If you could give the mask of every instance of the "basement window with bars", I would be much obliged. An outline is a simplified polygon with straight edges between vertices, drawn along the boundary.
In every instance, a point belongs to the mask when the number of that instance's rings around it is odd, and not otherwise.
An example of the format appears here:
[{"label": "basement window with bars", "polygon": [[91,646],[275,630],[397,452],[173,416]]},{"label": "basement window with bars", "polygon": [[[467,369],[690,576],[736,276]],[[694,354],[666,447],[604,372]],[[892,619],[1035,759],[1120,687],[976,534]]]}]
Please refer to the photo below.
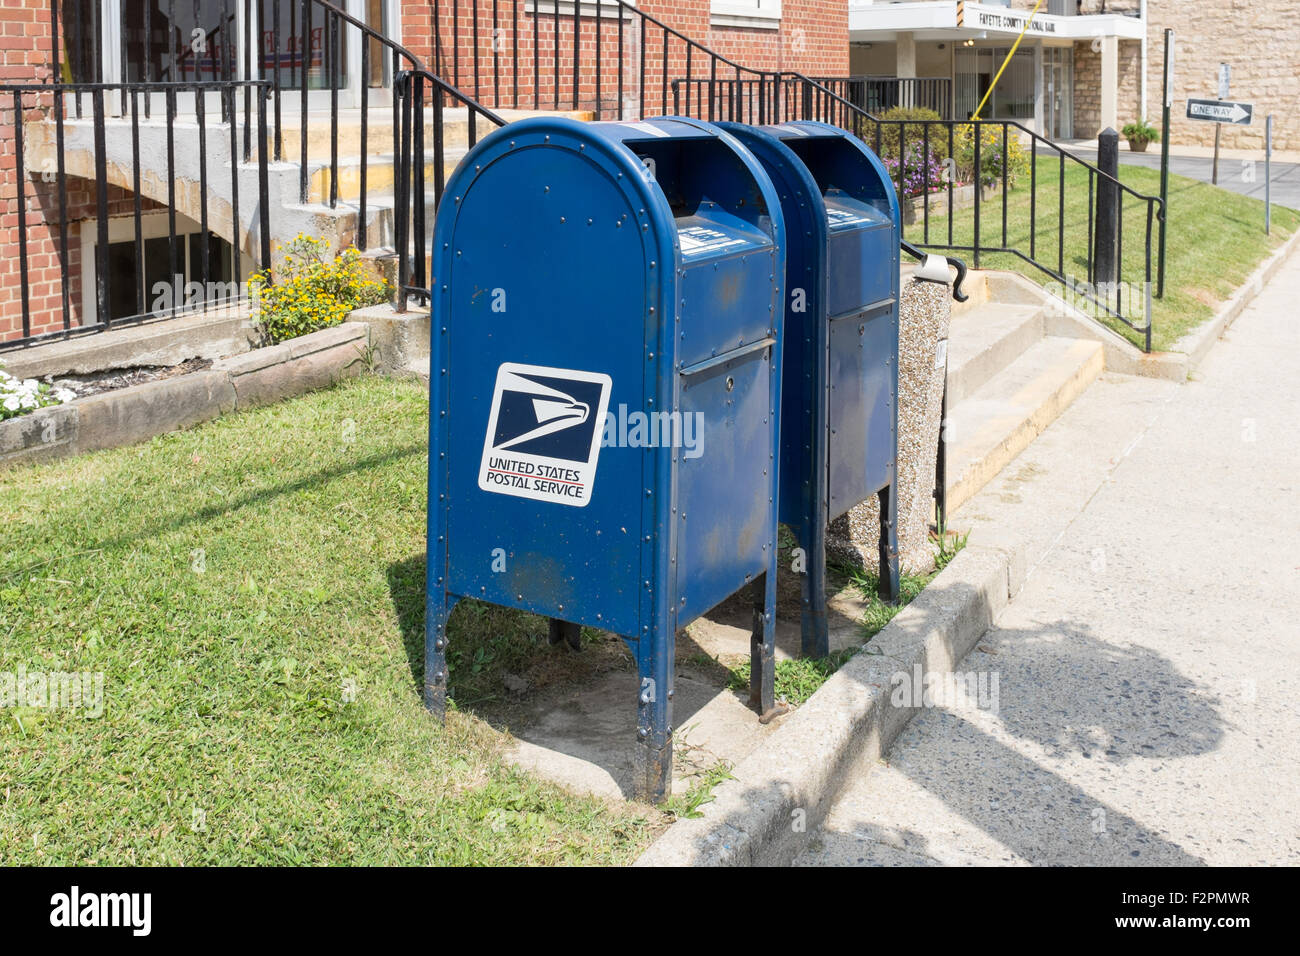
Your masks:
[{"label": "basement window with bars", "polygon": [[[210,232],[207,237],[208,250],[207,283],[203,283],[203,240],[198,223],[178,213],[176,217],[176,268],[174,273],[167,212],[146,213],[141,220],[144,286],[140,286],[134,216],[110,218],[107,269],[109,280],[109,317],[113,321],[201,308],[238,300],[244,291],[234,280],[233,247],[224,239]],[[96,322],[97,274],[96,269],[97,221],[91,219],[81,222],[81,306],[85,325]],[[145,307],[142,314],[139,308],[141,298]],[[249,275],[244,267],[240,275]]]},{"label": "basement window with bars", "polygon": [[710,0],[711,25],[717,27],[735,27],[753,29],[779,29],[781,17],[781,0]]}]

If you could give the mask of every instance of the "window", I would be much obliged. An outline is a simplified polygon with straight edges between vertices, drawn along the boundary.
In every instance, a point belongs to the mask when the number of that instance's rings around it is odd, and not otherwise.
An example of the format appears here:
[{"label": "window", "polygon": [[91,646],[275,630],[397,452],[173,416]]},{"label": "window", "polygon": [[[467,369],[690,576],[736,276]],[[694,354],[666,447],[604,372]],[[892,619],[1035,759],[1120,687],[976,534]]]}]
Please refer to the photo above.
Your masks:
[{"label": "window", "polygon": [[[1035,70],[1033,49],[1018,51],[999,79],[981,114],[981,119],[1033,120],[1035,115]],[[958,50],[956,56],[956,117],[969,118],[984,98],[994,77],[1010,52],[1010,48],[964,48]]]},{"label": "window", "polygon": [[711,22],[712,26],[737,27],[756,29],[779,29],[781,14],[781,0],[710,0]]},{"label": "window", "polygon": [[[233,249],[230,243],[214,234],[208,233],[207,287],[203,287],[202,242],[198,224],[178,213],[176,217],[176,273],[171,269],[171,244],[168,237],[168,217],[166,212],[152,212],[141,217],[144,287],[139,289],[134,221],[132,215],[109,219],[109,242],[106,259],[109,277],[109,316],[113,321],[140,315],[138,294],[142,292],[145,314],[171,311],[173,304],[179,309],[216,304],[238,298],[242,292],[234,282]],[[86,220],[81,223],[81,295],[83,322],[90,325],[96,315],[96,220]],[[248,276],[247,267],[240,274]]]}]

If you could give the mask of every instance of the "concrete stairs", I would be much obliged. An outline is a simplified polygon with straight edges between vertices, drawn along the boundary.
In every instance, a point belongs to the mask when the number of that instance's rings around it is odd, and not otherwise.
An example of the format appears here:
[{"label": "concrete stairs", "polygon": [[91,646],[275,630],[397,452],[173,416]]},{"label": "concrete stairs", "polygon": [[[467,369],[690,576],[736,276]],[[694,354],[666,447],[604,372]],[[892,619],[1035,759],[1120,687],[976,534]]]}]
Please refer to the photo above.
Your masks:
[{"label": "concrete stairs", "polygon": [[[299,116],[284,116],[282,131],[282,162],[271,165],[271,175],[277,182],[279,195],[294,198],[283,203],[284,219],[292,223],[309,222],[314,235],[325,235],[336,249],[359,243],[363,235],[367,255],[378,273],[392,280],[396,266],[394,200],[396,137],[390,108],[374,107],[369,111],[365,144],[363,148],[359,110],[339,114],[338,131],[337,203],[333,208],[328,204],[334,172],[331,163],[331,121],[328,113],[310,112],[305,133]],[[432,110],[426,110],[425,157],[426,244],[432,240],[436,180],[445,181],[470,149],[470,120],[467,109],[446,108],[442,115],[444,133],[442,170],[434,161]],[[562,111],[502,110],[497,113],[509,123],[539,115],[559,115],[584,122],[594,118],[589,111]],[[307,142],[308,192],[306,204],[300,201],[301,150],[304,134]],[[361,153],[366,150],[366,206],[364,223],[361,214]],[[480,116],[474,121],[476,140],[482,139],[497,127]],[[299,231],[291,228],[285,238]]]},{"label": "concrete stairs", "polygon": [[[395,134],[391,109],[376,106],[369,111],[366,138],[362,143],[360,110],[341,110],[337,121],[338,203],[330,207],[332,123],[328,112],[311,111],[304,126],[301,115],[287,110],[282,117],[282,161],[269,163],[267,182],[272,245],[282,244],[301,233],[326,238],[336,250],[363,243],[378,272],[394,271],[394,229]],[[137,152],[132,139],[138,138],[140,192],[148,199],[165,205],[174,192],[177,212],[197,222],[206,206],[210,229],[254,257],[260,248],[257,162],[237,157],[232,171],[229,132],[218,128],[220,115],[208,114],[205,190],[199,147],[199,126],[193,117],[182,116],[169,125],[161,114],[141,121],[134,133],[130,118],[111,117],[105,125],[104,145],[108,183],[128,191],[134,188]],[[441,171],[434,164],[432,110],[426,110],[425,163],[426,238],[432,235],[435,182],[448,177],[470,148],[470,120],[466,108],[443,110],[444,149]],[[92,121],[84,118],[64,122],[64,162],[67,175],[94,180],[97,150]],[[25,122],[25,167],[33,175],[55,167],[58,150],[54,123],[45,117]],[[516,111],[498,111],[508,123],[536,115],[559,115],[583,121],[593,118],[589,111]],[[360,212],[362,151],[367,155],[365,215]],[[300,178],[304,138],[307,146],[307,195],[304,203]],[[478,140],[492,132],[495,125],[479,117],[474,131]],[[234,222],[234,187],[238,183],[239,222]],[[235,137],[241,145],[246,134],[241,124]],[[169,145],[174,155],[174,164],[167,163]],[[270,153],[272,132],[264,148]]]},{"label": "concrete stairs", "polygon": [[946,477],[949,513],[956,512],[1068,408],[1107,368],[1107,347],[1122,349],[1121,345],[1105,340],[1104,330],[1064,315],[1061,304],[1023,278],[1007,273],[973,273],[968,280],[969,302],[954,305],[949,335],[948,358],[947,468]]}]

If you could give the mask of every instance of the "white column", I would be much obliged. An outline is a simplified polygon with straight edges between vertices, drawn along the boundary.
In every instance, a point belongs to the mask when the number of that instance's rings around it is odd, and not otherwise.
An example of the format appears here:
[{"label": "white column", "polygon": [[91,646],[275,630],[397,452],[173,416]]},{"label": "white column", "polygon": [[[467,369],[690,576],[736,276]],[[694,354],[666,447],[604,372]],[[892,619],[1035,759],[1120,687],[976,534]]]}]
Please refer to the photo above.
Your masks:
[{"label": "white column", "polygon": [[1100,125],[1103,130],[1109,127],[1118,131],[1118,37],[1112,36],[1102,37],[1100,93]]},{"label": "white column", "polygon": [[1045,131],[1045,116],[1044,103],[1046,92],[1045,87],[1044,64],[1044,47],[1040,40],[1034,47],[1034,128],[1040,135],[1048,135]]},{"label": "white column", "polygon": [[896,51],[896,76],[900,78],[916,78],[916,48],[915,35],[910,32],[901,32],[897,34]]}]

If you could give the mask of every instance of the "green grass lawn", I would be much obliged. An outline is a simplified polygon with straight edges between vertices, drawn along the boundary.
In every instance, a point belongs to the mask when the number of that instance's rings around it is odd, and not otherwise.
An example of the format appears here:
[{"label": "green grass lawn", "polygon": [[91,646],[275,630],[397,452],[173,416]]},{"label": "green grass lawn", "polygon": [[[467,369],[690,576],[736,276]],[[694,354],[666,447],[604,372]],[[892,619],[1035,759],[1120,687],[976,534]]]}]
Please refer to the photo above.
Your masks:
[{"label": "green grass lawn", "polygon": [[[1153,300],[1153,350],[1166,350],[1186,332],[1207,320],[1265,258],[1300,226],[1300,213],[1274,205],[1272,236],[1265,236],[1263,202],[1173,174],[1169,184],[1168,237],[1165,298]],[[1064,238],[1060,230],[1058,158],[1043,158],[1040,150],[1035,201],[1031,204],[1030,176],[1027,172],[1006,196],[1007,228],[1004,242],[1002,227],[1003,198],[999,195],[981,203],[980,243],[1030,252],[1030,222],[1036,225],[1035,259],[1055,269],[1064,246],[1064,274],[1087,281],[1088,218],[1088,180],[1086,171],[1076,163],[1066,161]],[[1145,203],[1125,193],[1123,203],[1122,281],[1141,284],[1145,279]],[[1006,254],[980,255],[981,268],[1013,270],[1047,286],[1055,281],[1017,256]],[[1159,170],[1122,164],[1119,179],[1140,194],[1159,195]],[[970,247],[974,233],[974,208],[954,212],[952,244]],[[929,240],[933,245],[948,243],[948,216],[931,212]],[[1134,302],[1125,301],[1123,312],[1140,327],[1145,321],[1141,296]],[[923,217],[905,228],[905,237],[916,243],[925,243]],[[1139,345],[1142,336],[1113,321],[1108,323]],[[1158,245],[1153,237],[1152,273],[1154,281]],[[958,256],[973,265],[971,253],[957,252]]]},{"label": "green grass lawn", "polygon": [[[577,798],[508,766],[499,754],[503,736],[467,712],[450,714],[445,730],[428,717],[421,704],[427,397],[413,384],[373,377],[123,449],[0,474],[0,672],[90,671],[104,674],[104,714],[97,719],[37,708],[0,709],[0,864],[380,864],[626,862],[647,844],[667,819],[652,808]],[[482,693],[499,663],[546,650],[545,621],[512,611],[478,609],[453,619],[452,695],[458,700]]]}]

